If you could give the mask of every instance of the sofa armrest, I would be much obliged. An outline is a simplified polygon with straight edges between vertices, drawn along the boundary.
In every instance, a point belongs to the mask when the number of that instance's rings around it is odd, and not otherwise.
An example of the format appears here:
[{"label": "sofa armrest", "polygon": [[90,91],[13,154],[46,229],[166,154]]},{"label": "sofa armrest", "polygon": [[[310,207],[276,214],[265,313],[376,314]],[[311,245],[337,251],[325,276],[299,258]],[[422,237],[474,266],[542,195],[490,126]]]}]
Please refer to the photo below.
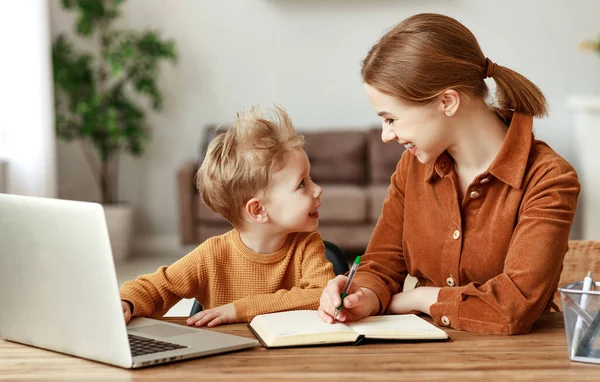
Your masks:
[{"label": "sofa armrest", "polygon": [[194,181],[196,173],[199,167],[198,162],[188,162],[181,166],[177,172],[177,179],[179,199],[180,237],[182,245],[191,245],[199,243],[196,237],[196,228],[195,224],[198,207],[198,195]]}]

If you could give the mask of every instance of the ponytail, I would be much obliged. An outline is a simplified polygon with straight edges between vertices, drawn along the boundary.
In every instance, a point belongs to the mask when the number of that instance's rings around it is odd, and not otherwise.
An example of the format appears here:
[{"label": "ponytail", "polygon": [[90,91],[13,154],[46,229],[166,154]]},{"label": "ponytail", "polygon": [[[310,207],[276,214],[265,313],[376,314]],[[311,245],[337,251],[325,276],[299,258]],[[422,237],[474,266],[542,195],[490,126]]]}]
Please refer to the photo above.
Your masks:
[{"label": "ponytail", "polygon": [[469,96],[485,100],[490,92],[483,78],[492,77],[496,83],[496,100],[500,108],[528,114],[538,117],[547,116],[547,102],[539,88],[526,78],[512,70],[494,63],[484,56],[475,36],[464,26],[452,17],[436,14],[419,14],[406,19],[386,33],[371,49],[363,62],[361,73],[364,82],[389,95],[419,103],[430,103],[447,89],[453,89]]}]

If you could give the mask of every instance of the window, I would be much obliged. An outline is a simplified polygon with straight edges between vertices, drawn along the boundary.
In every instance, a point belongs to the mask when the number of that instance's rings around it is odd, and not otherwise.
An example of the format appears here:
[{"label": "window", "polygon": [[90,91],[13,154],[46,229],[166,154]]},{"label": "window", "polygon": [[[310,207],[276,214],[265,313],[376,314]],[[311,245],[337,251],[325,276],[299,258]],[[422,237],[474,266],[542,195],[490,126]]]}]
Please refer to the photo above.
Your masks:
[{"label": "window", "polygon": [[0,162],[2,162],[7,156],[7,139],[6,134],[7,136],[6,128],[0,125]]}]

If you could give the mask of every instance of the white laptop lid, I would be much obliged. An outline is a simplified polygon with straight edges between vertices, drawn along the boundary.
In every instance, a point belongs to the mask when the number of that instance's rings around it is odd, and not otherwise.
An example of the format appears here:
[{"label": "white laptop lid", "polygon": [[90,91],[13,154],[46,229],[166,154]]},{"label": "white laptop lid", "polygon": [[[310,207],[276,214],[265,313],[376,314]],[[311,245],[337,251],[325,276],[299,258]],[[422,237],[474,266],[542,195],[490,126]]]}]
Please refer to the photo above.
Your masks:
[{"label": "white laptop lid", "polygon": [[6,339],[124,367],[131,367],[132,359],[122,312],[118,287],[103,210],[100,204],[0,194],[0,337]]}]

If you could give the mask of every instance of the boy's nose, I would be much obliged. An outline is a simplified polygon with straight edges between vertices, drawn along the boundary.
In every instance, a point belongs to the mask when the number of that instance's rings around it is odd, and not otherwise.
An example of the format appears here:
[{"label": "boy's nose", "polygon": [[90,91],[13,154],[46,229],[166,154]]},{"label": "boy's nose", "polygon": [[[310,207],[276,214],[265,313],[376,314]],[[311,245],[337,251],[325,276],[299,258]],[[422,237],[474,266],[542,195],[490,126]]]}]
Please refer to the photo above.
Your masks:
[{"label": "boy's nose", "polygon": [[322,187],[318,186],[320,185],[315,184],[315,194],[314,192],[315,198],[317,198],[321,196],[323,191]]}]

